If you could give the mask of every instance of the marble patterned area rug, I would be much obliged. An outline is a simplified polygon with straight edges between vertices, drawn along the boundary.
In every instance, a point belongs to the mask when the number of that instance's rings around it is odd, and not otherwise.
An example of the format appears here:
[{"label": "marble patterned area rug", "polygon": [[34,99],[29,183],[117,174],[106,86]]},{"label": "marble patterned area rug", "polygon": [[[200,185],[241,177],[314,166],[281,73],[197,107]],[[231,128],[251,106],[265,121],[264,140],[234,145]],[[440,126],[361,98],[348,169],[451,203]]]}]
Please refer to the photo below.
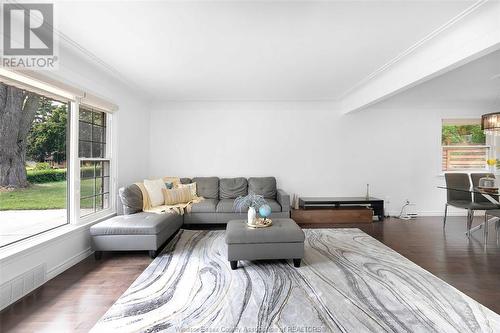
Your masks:
[{"label": "marble patterned area rug", "polygon": [[500,316],[358,229],[306,229],[305,258],[300,268],[294,268],[292,262],[274,261],[240,262],[238,270],[232,271],[227,260],[223,231],[199,231],[181,230],[162,252],[107,312],[94,327],[93,332],[327,332],[500,332]]}]

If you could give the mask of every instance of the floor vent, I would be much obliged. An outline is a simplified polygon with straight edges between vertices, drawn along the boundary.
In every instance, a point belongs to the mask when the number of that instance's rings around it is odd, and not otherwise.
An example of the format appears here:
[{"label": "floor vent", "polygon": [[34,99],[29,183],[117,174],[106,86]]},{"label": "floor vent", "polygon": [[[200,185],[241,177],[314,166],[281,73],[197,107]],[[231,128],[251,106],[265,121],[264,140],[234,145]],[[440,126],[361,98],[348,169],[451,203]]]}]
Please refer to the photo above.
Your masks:
[{"label": "floor vent", "polygon": [[45,264],[41,264],[13,279],[7,282],[0,286],[0,310],[6,307],[32,291],[43,284],[46,280],[47,277],[46,266]]}]

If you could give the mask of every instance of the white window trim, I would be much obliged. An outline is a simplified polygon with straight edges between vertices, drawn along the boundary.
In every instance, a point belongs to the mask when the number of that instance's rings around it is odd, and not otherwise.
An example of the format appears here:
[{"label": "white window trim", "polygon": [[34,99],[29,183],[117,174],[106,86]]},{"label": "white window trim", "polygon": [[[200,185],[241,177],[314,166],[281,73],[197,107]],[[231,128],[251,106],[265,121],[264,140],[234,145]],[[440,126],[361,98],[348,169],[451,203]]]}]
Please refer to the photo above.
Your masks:
[{"label": "white window trim", "polygon": [[[68,224],[62,225],[81,225],[93,222],[116,213],[117,183],[116,179],[117,173],[117,165],[116,161],[117,151],[117,131],[115,117],[118,109],[117,105],[105,99],[62,82],[49,76],[36,72],[27,71],[19,72],[4,69],[0,69],[0,81],[12,85],[68,103],[69,109],[69,136],[68,185],[67,210]],[[79,104],[89,105],[107,113],[107,153],[110,163],[110,173],[109,208],[80,218],[80,160],[78,156],[79,132]],[[45,237],[46,231],[39,234],[20,241],[22,242],[31,242]],[[15,242],[1,249],[15,246],[20,242]],[[53,232],[52,229],[46,232]]]},{"label": "white window trim", "polygon": [[69,176],[70,183],[69,190],[69,223],[74,225],[78,224],[79,218],[80,203],[79,199],[80,195],[80,168],[78,159],[79,135],[79,103],[73,100],[70,104],[70,154],[69,167],[70,165]]},{"label": "white window trim", "polygon": [[[106,113],[106,158],[80,158],[78,149],[79,139],[79,105],[89,105],[85,103],[74,102],[77,111],[73,120],[75,124],[72,123],[76,128],[75,142],[76,146],[75,152],[76,156],[75,171],[75,181],[71,183],[76,185],[76,191],[72,192],[75,196],[71,199],[74,209],[72,215],[72,223],[77,225],[90,223],[116,213],[116,200],[117,196],[116,181],[116,158],[117,150],[114,120],[115,114],[110,110],[106,110],[90,105],[89,106],[99,111]],[[81,161],[87,161],[85,160],[98,161],[109,161],[110,166],[109,167],[109,208],[80,217],[80,188],[81,178],[80,167]]]}]

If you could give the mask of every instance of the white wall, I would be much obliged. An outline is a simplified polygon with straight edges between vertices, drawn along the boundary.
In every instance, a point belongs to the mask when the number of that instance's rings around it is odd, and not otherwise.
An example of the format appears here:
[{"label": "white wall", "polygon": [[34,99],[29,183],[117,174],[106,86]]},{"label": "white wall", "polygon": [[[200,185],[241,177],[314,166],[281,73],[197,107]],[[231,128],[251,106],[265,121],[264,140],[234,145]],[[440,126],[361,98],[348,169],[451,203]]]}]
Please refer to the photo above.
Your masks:
[{"label": "white wall", "polygon": [[277,176],[279,188],[304,196],[358,196],[366,194],[366,183],[370,184],[371,194],[389,201],[388,208],[391,214],[398,214],[404,200],[409,199],[420,213],[427,215],[441,214],[444,206],[445,192],[435,187],[445,181],[440,175],[440,129],[442,117],[479,116],[484,112],[475,109],[412,107],[401,105],[388,105],[342,116],[335,104],[320,102],[179,102],[153,106],[151,117],[151,176],[177,175],[182,176]]}]

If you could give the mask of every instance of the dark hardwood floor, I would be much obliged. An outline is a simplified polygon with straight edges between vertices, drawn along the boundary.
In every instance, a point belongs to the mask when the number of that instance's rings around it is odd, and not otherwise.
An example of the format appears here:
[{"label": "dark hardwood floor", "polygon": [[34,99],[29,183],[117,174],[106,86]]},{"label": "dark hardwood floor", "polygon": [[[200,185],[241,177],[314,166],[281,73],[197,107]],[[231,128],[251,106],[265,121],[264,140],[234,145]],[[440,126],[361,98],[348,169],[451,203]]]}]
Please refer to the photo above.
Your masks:
[{"label": "dark hardwood floor", "polygon": [[[151,262],[146,251],[136,253],[105,253],[102,260],[97,262],[90,257],[53,279],[24,298],[0,313],[0,332],[87,332],[116,300]],[[491,225],[488,247],[484,249],[482,237],[482,230],[475,233],[469,242],[464,234],[465,228],[465,217],[449,217],[445,234],[442,228],[442,217],[422,217],[414,220],[404,221],[391,218],[379,223],[351,225],[333,225],[329,227],[356,227],[361,229],[401,254],[494,311],[500,314],[500,247],[495,243],[495,229]],[[475,223],[481,222],[479,217]]]}]

